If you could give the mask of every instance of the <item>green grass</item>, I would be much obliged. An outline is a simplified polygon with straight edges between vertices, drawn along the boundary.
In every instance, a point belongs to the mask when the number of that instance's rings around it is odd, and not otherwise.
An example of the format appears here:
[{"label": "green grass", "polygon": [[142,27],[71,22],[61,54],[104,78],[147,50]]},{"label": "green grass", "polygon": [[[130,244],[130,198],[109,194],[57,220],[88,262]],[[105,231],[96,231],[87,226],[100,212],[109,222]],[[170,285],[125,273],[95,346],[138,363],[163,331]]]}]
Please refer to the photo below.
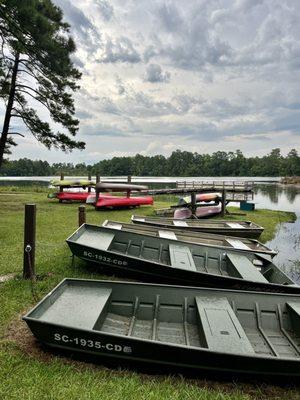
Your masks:
[{"label": "green grass", "polygon": [[[46,199],[46,190],[28,190],[11,191],[7,188],[0,188],[0,241],[1,245],[0,274],[17,273],[16,279],[0,284],[0,399],[135,399],[217,399],[221,400],[278,398],[295,399],[300,397],[298,389],[277,387],[269,385],[224,383],[177,376],[157,375],[148,375],[130,370],[111,369],[56,356],[49,352],[45,354],[35,343],[21,319],[21,315],[31,307],[65,277],[107,278],[87,269],[83,263],[77,263],[76,269],[71,267],[70,253],[64,240],[78,227],[78,204],[60,204],[56,201]],[[32,291],[31,282],[21,280],[23,257],[24,203],[37,203],[37,231],[36,270],[40,278],[34,285],[34,297]],[[278,223],[293,220],[293,213],[260,210],[248,213],[246,218],[265,226],[265,231],[262,237],[263,241],[269,240],[274,234]],[[94,211],[93,207],[87,207],[87,222],[101,224],[106,218],[128,222],[133,210],[98,212]],[[141,207],[137,213],[149,215],[153,214],[153,207]],[[157,201],[154,207],[161,208],[169,205],[166,201]],[[231,220],[245,217],[230,216]]]}]

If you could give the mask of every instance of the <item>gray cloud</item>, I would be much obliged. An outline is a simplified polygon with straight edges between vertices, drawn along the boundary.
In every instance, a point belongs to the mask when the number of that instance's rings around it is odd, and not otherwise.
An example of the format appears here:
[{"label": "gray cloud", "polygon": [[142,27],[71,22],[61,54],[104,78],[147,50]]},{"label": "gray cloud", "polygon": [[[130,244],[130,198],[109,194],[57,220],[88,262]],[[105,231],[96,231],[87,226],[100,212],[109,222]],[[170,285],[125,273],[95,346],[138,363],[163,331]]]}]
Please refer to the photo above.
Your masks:
[{"label": "gray cloud", "polygon": [[89,119],[93,117],[94,116],[90,113],[84,110],[77,110],[76,113],[76,117],[82,120],[87,119]]},{"label": "gray cloud", "polygon": [[161,66],[157,64],[149,64],[147,67],[144,79],[145,81],[153,83],[162,82],[169,82],[171,74],[167,71],[163,73],[162,70]]},{"label": "gray cloud", "polygon": [[98,61],[104,63],[113,63],[122,62],[133,63],[137,63],[141,61],[141,57],[140,56],[134,47],[130,39],[123,36],[114,40],[108,38],[105,44],[104,49],[103,55],[99,59]]},{"label": "gray cloud", "polygon": [[98,8],[99,9],[103,19],[107,21],[109,21],[112,17],[114,13],[114,9],[112,5],[106,0],[96,0],[96,4]]},{"label": "gray cloud", "polygon": [[79,41],[81,46],[93,52],[97,48],[98,48],[101,42],[101,35],[97,28],[87,16],[77,7],[69,0],[55,0],[55,3],[60,7],[61,7],[64,13],[64,17],[71,26],[71,33],[75,36],[76,42]]},{"label": "gray cloud", "polygon": [[164,29],[171,32],[175,32],[179,30],[183,24],[184,22],[175,4],[171,3],[164,3],[158,10],[158,16],[161,23]]}]

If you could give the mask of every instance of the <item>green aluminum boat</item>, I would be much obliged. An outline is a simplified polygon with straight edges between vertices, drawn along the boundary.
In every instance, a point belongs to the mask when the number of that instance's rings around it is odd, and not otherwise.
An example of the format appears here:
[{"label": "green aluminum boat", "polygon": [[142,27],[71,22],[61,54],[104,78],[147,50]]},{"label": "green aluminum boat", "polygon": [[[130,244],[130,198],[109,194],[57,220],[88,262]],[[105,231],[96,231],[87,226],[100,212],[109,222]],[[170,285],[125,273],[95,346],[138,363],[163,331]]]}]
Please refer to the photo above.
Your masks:
[{"label": "green aluminum boat", "polygon": [[116,221],[106,220],[102,225],[102,226],[118,230],[124,230],[130,232],[134,232],[159,237],[166,238],[203,245],[221,248],[225,250],[250,252],[266,254],[273,258],[277,253],[276,251],[272,250],[257,240],[245,238],[212,234],[201,232],[187,231],[171,228],[160,228],[160,227],[142,224],[130,224]]},{"label": "green aluminum boat", "polygon": [[157,285],[110,281],[101,281],[65,279],[23,318],[36,338],[44,344],[69,354],[80,352],[87,358],[91,356],[102,362],[109,359],[120,365],[131,363],[151,364],[159,367],[163,366],[194,370],[201,376],[205,371],[214,374],[221,373],[235,377],[242,375],[258,376],[260,380],[271,378],[300,379],[300,295],[295,295],[245,292],[228,290]]},{"label": "green aluminum boat", "polygon": [[87,224],[83,224],[66,240],[73,254],[73,255],[96,265],[108,266],[111,273],[116,273],[120,272],[124,275],[133,275],[139,279],[145,279],[161,283],[177,283],[192,286],[203,286],[261,291],[269,291],[291,293],[300,293],[300,286],[295,285],[293,281],[271,261],[268,255],[235,251],[224,251],[224,249],[135,233]]},{"label": "green aluminum boat", "polygon": [[133,215],[131,219],[133,223],[157,226],[167,228],[174,228],[189,231],[205,232],[222,235],[236,236],[256,239],[260,236],[264,229],[264,228],[250,221],[228,220],[202,220],[197,219],[187,220],[155,217],[141,216]]}]

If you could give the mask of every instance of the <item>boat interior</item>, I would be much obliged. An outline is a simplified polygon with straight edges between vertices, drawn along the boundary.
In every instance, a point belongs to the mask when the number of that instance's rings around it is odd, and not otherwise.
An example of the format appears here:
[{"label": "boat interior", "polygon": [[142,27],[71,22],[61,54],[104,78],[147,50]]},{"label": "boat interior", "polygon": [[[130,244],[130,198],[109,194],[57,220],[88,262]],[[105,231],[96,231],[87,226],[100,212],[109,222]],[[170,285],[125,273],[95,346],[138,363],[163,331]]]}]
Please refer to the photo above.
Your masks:
[{"label": "boat interior", "polygon": [[120,336],[200,349],[206,349],[223,353],[234,353],[253,356],[300,359],[300,296],[294,296],[263,293],[245,293],[236,291],[205,289],[124,283],[120,282],[71,280],[64,281],[33,310],[25,318],[76,329],[81,329]]},{"label": "boat interior", "polygon": [[154,263],[192,272],[197,272],[242,279],[255,282],[285,284],[294,284],[294,282],[282,271],[270,261],[270,257],[262,254],[252,253],[223,251],[224,249],[173,240],[168,238],[162,238],[146,235],[101,227],[94,225],[83,224],[66,242],[110,253],[118,254],[135,259],[148,261]]},{"label": "boat interior", "polygon": [[223,247],[241,250],[263,252],[274,255],[277,253],[258,241],[254,239],[243,238],[230,236],[226,236],[197,232],[187,232],[183,230],[177,230],[170,228],[157,227],[143,224],[130,224],[107,220],[101,226],[118,230],[125,230],[131,232],[137,232],[141,234],[155,236],[163,238],[167,238],[175,240],[192,242],[193,243],[200,243],[213,246]]},{"label": "boat interior", "polygon": [[183,227],[183,228],[196,226],[195,227],[204,225],[205,227],[220,228],[231,228],[235,229],[252,228],[260,228],[259,226],[250,221],[242,221],[236,220],[238,221],[222,220],[187,220],[168,218],[150,217],[138,216],[132,215],[132,222],[137,223],[148,223],[160,225],[164,224],[176,227]]}]

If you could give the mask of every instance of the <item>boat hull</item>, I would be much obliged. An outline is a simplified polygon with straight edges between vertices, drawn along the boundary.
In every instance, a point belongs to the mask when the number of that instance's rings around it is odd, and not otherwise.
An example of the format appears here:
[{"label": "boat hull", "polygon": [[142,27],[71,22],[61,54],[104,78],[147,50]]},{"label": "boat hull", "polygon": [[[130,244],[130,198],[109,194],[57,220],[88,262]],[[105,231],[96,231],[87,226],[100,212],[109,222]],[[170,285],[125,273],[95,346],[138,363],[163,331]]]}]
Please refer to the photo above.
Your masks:
[{"label": "boat hull", "polygon": [[[164,228],[181,229],[186,231],[203,232],[216,234],[223,235],[235,236],[249,238],[258,239],[262,232],[263,232],[264,228],[257,225],[254,227],[250,226],[250,223],[245,226],[238,227],[236,226],[242,222],[239,221],[220,221],[222,220],[214,221],[199,221],[199,225],[196,225],[195,219],[191,221],[192,225],[189,225],[190,221],[186,221],[186,225],[182,225],[181,223],[176,226],[171,218],[166,221],[164,218],[152,218],[147,219],[146,217],[132,216],[132,222],[136,224],[143,224],[155,226]],[[223,226],[218,223],[224,222]],[[233,222],[232,227],[228,224]]]},{"label": "boat hull", "polygon": [[[214,205],[197,207],[196,210],[196,216],[199,218],[206,218],[210,217],[215,216],[221,213],[222,209],[221,205],[220,204],[218,205]],[[174,214],[174,218],[177,219],[187,219],[192,217],[192,212],[190,208],[184,207],[186,208],[183,208],[175,209]]]},{"label": "boat hull", "polygon": [[[242,290],[255,291],[266,291],[282,293],[300,293],[300,286],[294,285],[292,281],[282,272],[276,267],[275,275],[281,276],[285,279],[287,284],[270,283],[265,280],[261,281],[255,280],[243,279],[233,276],[225,276],[221,274],[202,272],[171,265],[149,259],[141,258],[101,247],[105,242],[106,232],[104,238],[95,236],[94,232],[103,230],[107,232],[112,231],[112,237],[115,233],[113,229],[92,226],[82,225],[67,241],[68,245],[73,255],[96,266],[106,267],[110,274],[115,273],[140,279],[152,282],[171,284],[181,284],[189,286],[210,287]],[[216,260],[223,256],[224,253],[222,249],[214,249],[214,259]],[[175,242],[162,239],[165,243],[165,247],[169,247],[169,243]],[[271,260],[265,260],[267,266],[272,266]],[[149,242],[155,238],[149,237]],[[85,240],[85,232],[88,232]],[[251,255],[248,257],[252,258],[255,256]],[[132,234],[138,236],[138,234]]]},{"label": "boat hull", "polygon": [[123,208],[138,207],[142,205],[153,205],[153,198],[149,196],[141,197],[129,197],[105,196],[101,195],[98,200],[95,206],[96,209],[107,208]]},{"label": "boat hull", "polygon": [[264,254],[268,255],[272,258],[279,253],[273,250],[272,250],[260,242],[254,239],[243,238],[231,236],[202,233],[203,232],[187,232],[183,230],[171,228],[162,228],[149,225],[131,224],[107,220],[101,226],[113,229],[145,234],[157,237],[169,237],[180,241],[221,248],[228,251],[235,251],[233,250],[248,252],[252,252],[258,254]]},{"label": "boat hull", "polygon": [[71,202],[81,202],[85,203],[88,197],[91,193],[87,192],[72,192],[65,191],[63,192],[58,192],[56,195],[56,197],[59,201],[64,202],[62,201]]},{"label": "boat hull", "polygon": [[[274,320],[277,320],[276,308],[283,310],[291,303],[300,305],[300,296],[277,295],[258,293],[254,294],[223,290],[164,286],[135,283],[66,279],[49,294],[31,311],[23,318],[39,341],[51,347],[95,356],[100,362],[107,357],[114,360],[121,365],[128,361],[158,365],[162,364],[179,368],[192,369],[200,374],[204,372],[223,373],[231,375],[253,375],[266,378],[273,377],[300,378],[300,358],[296,355],[299,348],[296,337],[292,342],[296,346],[295,355],[286,357],[276,354],[281,345],[288,347],[288,338],[275,346],[269,345],[275,354],[260,354],[260,346],[263,346],[263,338],[256,343],[251,337],[251,331],[260,333],[254,321],[248,330],[247,324],[242,317],[239,321],[235,315],[239,315],[238,310],[246,307],[253,316],[257,312],[252,308],[252,304],[267,310]],[[194,299],[210,299],[221,303],[235,304],[234,308],[228,311],[235,320],[234,325],[248,346],[236,346],[240,341],[224,320],[219,328],[213,324],[210,329],[218,336],[218,329],[229,329],[228,335],[233,334],[233,338],[224,336],[224,348],[220,348],[216,341],[206,344],[196,344],[190,334],[191,321],[197,313]],[[133,304],[136,298],[140,299],[140,305],[152,304],[155,298],[160,300],[161,304],[151,318],[150,330],[154,333],[145,336],[148,324],[144,318],[144,332],[134,333],[132,326],[143,321],[133,318],[135,310],[131,311],[127,308]],[[64,292],[69,291],[67,301],[78,303],[77,297],[81,297],[80,306],[81,311],[86,308],[86,313],[76,316],[68,314],[64,321],[60,317],[69,308],[68,304],[58,305],[63,303]],[[121,334],[119,328],[112,329],[107,320],[119,304],[125,309],[119,319],[119,325],[125,325],[125,331]],[[186,341],[181,344],[173,330],[174,321],[181,312],[180,307],[184,308],[184,321],[179,325],[183,327],[187,324],[188,328],[179,335]],[[98,312],[89,314],[89,298],[92,305],[97,304],[105,292],[111,293],[109,299],[100,306]],[[165,319],[169,321],[170,337],[161,336]],[[209,338],[210,330],[205,330],[201,334],[201,329],[197,335]],[[80,325],[80,318],[87,320],[87,324]],[[218,314],[212,316],[212,322],[216,322]],[[198,323],[195,319],[192,323],[197,327]],[[278,333],[275,327],[272,333]],[[70,319],[76,322],[70,324]],[[144,310],[144,317],[148,313]],[[262,326],[266,325],[263,319]],[[73,306],[73,312],[77,311]],[[130,324],[126,324],[127,318]]]}]

